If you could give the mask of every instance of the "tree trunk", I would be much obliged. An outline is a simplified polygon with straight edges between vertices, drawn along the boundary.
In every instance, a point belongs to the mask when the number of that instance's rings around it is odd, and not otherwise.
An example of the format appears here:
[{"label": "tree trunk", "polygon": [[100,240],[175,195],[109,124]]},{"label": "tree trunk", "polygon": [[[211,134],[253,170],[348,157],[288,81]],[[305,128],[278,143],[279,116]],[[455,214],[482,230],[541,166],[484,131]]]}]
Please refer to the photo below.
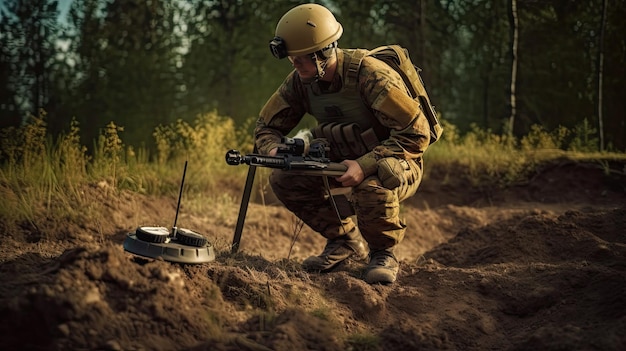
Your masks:
[{"label": "tree trunk", "polygon": [[598,84],[598,88],[597,109],[598,117],[599,143],[600,143],[599,147],[600,151],[604,151],[603,117],[602,106],[603,108],[603,75],[604,53],[604,38],[606,22],[607,6],[607,0],[603,0],[603,4],[600,28],[599,44],[597,64]]},{"label": "tree trunk", "polygon": [[517,56],[518,42],[518,28],[517,5],[517,0],[511,0],[509,18],[512,43],[511,52],[512,63],[511,74],[510,99],[511,113],[509,119],[509,135],[513,135],[515,116],[516,118],[516,86],[517,72],[518,60]]}]

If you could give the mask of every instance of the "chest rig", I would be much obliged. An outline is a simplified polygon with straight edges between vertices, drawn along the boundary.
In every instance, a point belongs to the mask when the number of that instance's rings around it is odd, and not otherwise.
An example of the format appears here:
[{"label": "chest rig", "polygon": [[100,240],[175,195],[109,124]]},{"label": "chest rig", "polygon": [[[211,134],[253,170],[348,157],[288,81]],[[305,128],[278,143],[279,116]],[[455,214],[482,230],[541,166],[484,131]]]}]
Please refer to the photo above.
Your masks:
[{"label": "chest rig", "polygon": [[338,64],[342,87],[325,92],[319,88],[319,82],[314,82],[310,84],[304,84],[309,102],[309,113],[314,116],[318,124],[312,131],[315,138],[325,138],[330,143],[330,158],[334,160],[345,159],[354,159],[359,157],[371,150],[389,136],[389,131],[380,124],[370,109],[365,105],[357,88],[358,70],[367,50],[338,50]]}]

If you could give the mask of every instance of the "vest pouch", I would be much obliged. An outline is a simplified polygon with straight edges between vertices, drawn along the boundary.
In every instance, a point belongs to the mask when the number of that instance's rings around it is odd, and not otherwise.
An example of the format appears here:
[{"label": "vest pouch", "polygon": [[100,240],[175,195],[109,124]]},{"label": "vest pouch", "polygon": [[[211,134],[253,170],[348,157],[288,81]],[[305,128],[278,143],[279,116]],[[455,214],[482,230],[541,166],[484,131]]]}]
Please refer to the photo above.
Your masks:
[{"label": "vest pouch", "polygon": [[342,133],[342,129],[343,125],[338,123],[334,123],[331,129],[332,139],[337,146],[338,151],[342,158],[349,158],[353,155],[348,145],[346,136]]},{"label": "vest pouch", "polygon": [[380,145],[380,141],[374,129],[375,128],[370,128],[360,134],[360,137],[365,148],[369,151],[373,150],[376,146]]},{"label": "vest pouch", "polygon": [[376,146],[381,144],[372,127],[362,133],[359,125],[355,123],[343,123],[329,122],[327,123],[321,123],[312,130],[312,134],[317,138],[323,138],[329,141],[330,147],[330,156],[331,160],[344,159],[355,159],[370,151]]},{"label": "vest pouch", "polygon": [[324,123],[320,124],[313,129],[311,131],[314,137],[326,139],[329,145],[328,158],[332,161],[336,161],[342,158],[338,151],[339,147],[333,139],[331,129],[335,123]]},{"label": "vest pouch", "polygon": [[359,156],[364,154],[369,151],[366,146],[361,140],[361,128],[355,123],[350,124],[342,126],[342,132],[352,153]]}]

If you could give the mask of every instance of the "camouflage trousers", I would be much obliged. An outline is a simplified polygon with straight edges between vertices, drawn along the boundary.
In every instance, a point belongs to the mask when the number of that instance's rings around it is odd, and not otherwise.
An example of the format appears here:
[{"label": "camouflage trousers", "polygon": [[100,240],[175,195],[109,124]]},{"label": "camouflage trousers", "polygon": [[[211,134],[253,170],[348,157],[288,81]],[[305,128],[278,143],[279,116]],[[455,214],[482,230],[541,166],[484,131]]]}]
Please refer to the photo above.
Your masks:
[{"label": "camouflage trousers", "polygon": [[[392,189],[385,188],[377,175],[368,176],[360,185],[353,187],[348,197],[354,211],[355,216],[343,214],[339,216],[333,206],[322,176],[315,176],[293,175],[288,171],[274,170],[271,175],[269,181],[273,191],[279,200],[292,212],[306,224],[327,239],[331,239],[349,232],[358,226],[362,236],[367,242],[371,250],[385,249],[395,246],[403,240],[406,229],[406,224],[400,217],[400,203],[415,194],[419,186],[422,176],[421,166],[411,160],[409,171],[412,182],[408,182]],[[332,190],[338,188],[342,185],[329,176],[328,181]],[[356,218],[356,224],[353,219]]]}]

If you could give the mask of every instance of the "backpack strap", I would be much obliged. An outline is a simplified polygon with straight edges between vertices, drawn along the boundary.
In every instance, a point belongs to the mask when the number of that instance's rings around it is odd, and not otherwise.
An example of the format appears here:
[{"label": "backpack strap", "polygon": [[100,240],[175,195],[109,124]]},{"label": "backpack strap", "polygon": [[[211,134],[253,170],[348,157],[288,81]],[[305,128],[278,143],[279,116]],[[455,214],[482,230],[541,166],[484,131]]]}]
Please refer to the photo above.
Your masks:
[{"label": "backpack strap", "polygon": [[392,45],[382,46],[372,50],[370,54],[371,55],[380,59],[390,66],[400,75],[413,98],[415,98],[422,94],[415,85],[416,82],[421,81],[421,77],[419,77],[419,73],[420,69],[413,65],[409,57],[408,51],[404,48],[396,44]]},{"label": "backpack strap", "polygon": [[383,61],[393,68],[400,75],[411,95],[415,99],[420,103],[420,107],[428,120],[430,127],[431,135],[430,142],[431,144],[438,140],[441,136],[443,129],[439,123],[436,112],[431,103],[420,75],[421,69],[412,63],[409,56],[408,50],[398,45],[387,45],[372,50],[369,54]]},{"label": "backpack strap", "polygon": [[355,49],[348,51],[350,58],[346,68],[344,62],[345,72],[344,76],[345,80],[345,86],[350,87],[356,87],[357,83],[359,70],[361,63],[365,56],[367,56],[370,50],[362,49]]}]

